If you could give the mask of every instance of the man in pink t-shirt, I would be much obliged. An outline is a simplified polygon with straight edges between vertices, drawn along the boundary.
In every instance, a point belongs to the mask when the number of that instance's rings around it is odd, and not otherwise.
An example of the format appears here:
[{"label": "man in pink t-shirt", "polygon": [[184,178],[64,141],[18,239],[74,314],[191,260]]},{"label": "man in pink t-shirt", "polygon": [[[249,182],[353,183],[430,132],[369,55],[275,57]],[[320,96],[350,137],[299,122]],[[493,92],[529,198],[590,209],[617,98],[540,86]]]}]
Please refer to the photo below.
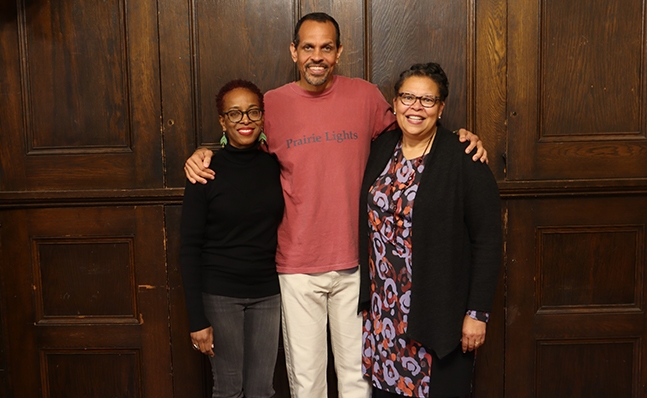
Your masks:
[{"label": "man in pink t-shirt", "polygon": [[[277,156],[281,167],[281,180],[286,206],[283,220],[278,232],[277,265],[281,287],[284,343],[291,396],[302,398],[327,398],[326,368],[327,358],[327,325],[329,325],[340,398],[370,397],[370,386],[361,373],[362,318],[357,312],[359,288],[358,255],[358,226],[360,186],[372,139],[396,123],[391,108],[375,85],[360,79],[352,79],[332,74],[343,50],[337,22],[325,13],[313,13],[305,16],[297,23],[290,51],[300,73],[300,79],[270,91],[265,95],[265,129],[269,151]],[[203,182],[214,176],[208,166],[212,152],[200,148],[185,164],[188,180]],[[486,156],[480,149],[477,157]],[[475,144],[479,138],[472,135]]]}]

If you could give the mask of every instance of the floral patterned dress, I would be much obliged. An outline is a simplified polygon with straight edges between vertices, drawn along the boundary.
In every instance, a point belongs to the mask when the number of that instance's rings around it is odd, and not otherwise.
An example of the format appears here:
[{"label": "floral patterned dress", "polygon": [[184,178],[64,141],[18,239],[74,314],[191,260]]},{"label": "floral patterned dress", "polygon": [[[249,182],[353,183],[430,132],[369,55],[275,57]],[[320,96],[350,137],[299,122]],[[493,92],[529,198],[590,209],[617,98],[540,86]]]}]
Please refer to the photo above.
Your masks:
[{"label": "floral patterned dress", "polygon": [[365,315],[363,326],[363,341],[362,368],[365,377],[370,379],[373,386],[384,391],[410,397],[428,397],[432,363],[432,356],[418,342],[402,337],[407,330],[412,278],[411,226],[414,202],[424,164],[424,157],[408,160],[403,156],[400,142],[396,148],[392,158],[370,189],[368,200],[370,243],[369,273],[371,280],[371,308]]}]

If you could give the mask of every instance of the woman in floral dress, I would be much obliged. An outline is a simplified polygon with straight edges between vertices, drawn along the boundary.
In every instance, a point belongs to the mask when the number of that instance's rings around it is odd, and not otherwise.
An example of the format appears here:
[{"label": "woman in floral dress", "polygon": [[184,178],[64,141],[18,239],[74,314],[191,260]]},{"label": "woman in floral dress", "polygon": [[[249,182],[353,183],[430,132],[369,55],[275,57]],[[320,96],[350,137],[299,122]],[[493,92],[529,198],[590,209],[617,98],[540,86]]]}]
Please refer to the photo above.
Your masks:
[{"label": "woman in floral dress", "polygon": [[475,350],[485,342],[486,329],[500,268],[502,242],[499,195],[495,179],[486,164],[471,161],[457,146],[466,146],[455,139],[454,135],[439,124],[448,92],[447,76],[437,63],[415,65],[403,72],[395,86],[394,108],[399,129],[382,134],[373,143],[363,182],[360,204],[360,265],[362,281],[359,307],[364,315],[363,372],[373,385],[373,397],[461,397],[470,393]]}]

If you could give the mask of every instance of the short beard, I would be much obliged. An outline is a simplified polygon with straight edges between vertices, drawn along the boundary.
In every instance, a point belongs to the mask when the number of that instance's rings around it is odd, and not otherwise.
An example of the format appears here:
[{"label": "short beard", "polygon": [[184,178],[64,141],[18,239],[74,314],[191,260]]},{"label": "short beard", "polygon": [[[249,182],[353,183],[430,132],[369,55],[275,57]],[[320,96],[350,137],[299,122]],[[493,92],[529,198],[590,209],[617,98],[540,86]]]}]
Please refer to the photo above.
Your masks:
[{"label": "short beard", "polygon": [[309,65],[317,65],[313,63],[310,64],[306,65],[304,68],[303,74],[306,81],[309,84],[316,87],[323,85],[327,83],[331,72],[331,69],[328,67],[326,67],[326,73],[321,77],[313,77],[307,73]]},{"label": "short beard", "polygon": [[305,79],[307,83],[313,86],[320,86],[326,84],[328,80],[328,75],[326,75],[320,78],[313,78],[307,74],[305,74]]}]

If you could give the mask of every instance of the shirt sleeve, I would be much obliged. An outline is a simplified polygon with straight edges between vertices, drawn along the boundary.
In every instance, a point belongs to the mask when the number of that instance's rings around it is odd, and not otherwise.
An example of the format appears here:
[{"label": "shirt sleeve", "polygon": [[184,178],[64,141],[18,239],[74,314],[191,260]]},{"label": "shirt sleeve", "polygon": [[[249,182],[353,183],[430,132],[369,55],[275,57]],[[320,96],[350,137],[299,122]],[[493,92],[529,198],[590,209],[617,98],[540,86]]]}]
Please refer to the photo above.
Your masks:
[{"label": "shirt sleeve", "polygon": [[469,315],[472,319],[480,321],[487,323],[489,321],[490,313],[488,312],[473,310],[468,310],[465,315]]},{"label": "shirt sleeve", "polygon": [[206,195],[206,186],[201,184],[192,184],[187,181],[183,200],[180,233],[181,238],[180,257],[180,264],[186,303],[189,320],[190,332],[206,329],[210,324],[205,315],[202,299],[202,288],[201,284],[202,266],[201,262],[207,219],[208,203]]},{"label": "shirt sleeve", "polygon": [[373,117],[374,122],[372,136],[373,141],[377,137],[382,133],[394,129],[396,126],[396,120],[392,108],[378,89],[375,85],[373,95],[375,99],[375,113]]}]

